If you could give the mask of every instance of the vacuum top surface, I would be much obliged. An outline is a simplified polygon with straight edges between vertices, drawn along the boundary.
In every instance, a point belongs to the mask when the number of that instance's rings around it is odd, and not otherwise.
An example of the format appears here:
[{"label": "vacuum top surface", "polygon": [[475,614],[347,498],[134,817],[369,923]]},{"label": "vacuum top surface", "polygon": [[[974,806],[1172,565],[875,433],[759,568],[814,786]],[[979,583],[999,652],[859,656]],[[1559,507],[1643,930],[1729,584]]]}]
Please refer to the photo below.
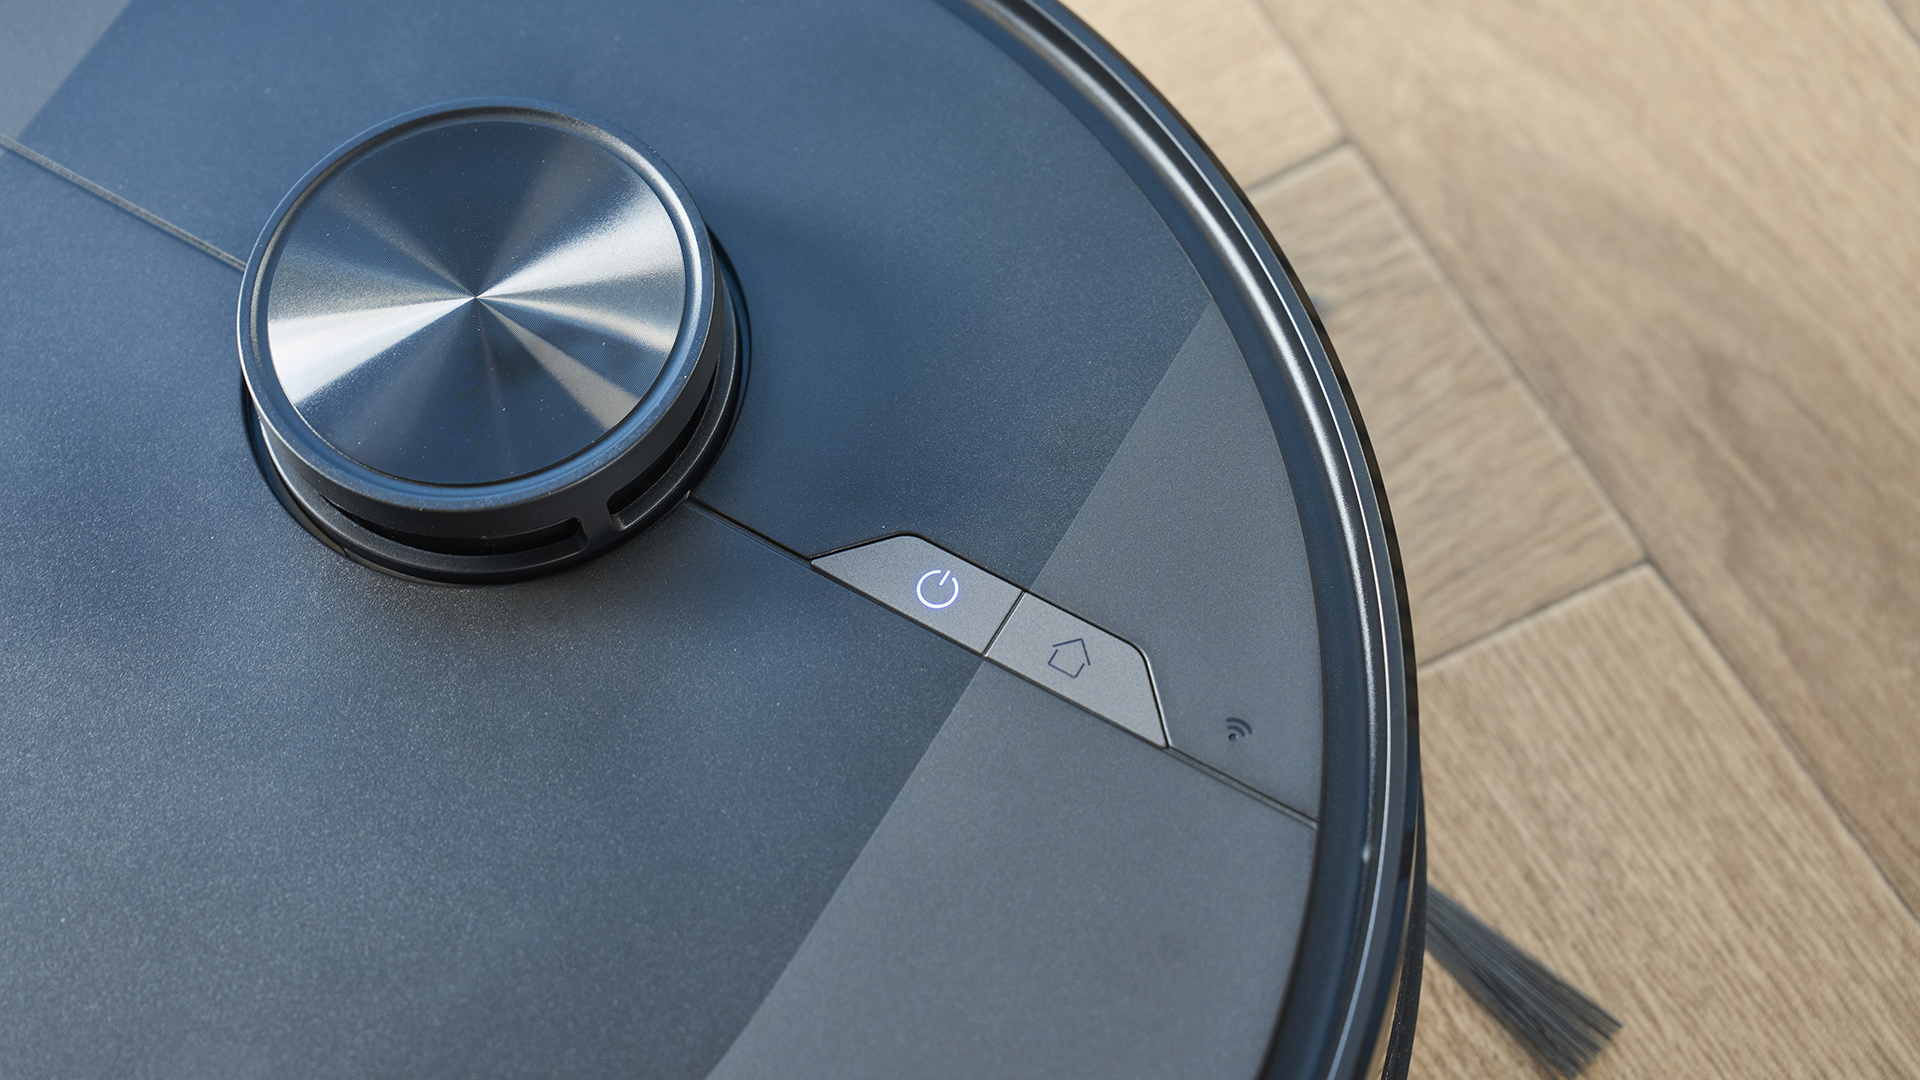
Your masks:
[{"label": "vacuum top surface", "polygon": [[[1203,213],[1033,43],[1074,26],[1057,9],[933,3],[330,3],[266,10],[234,0],[130,3],[23,129],[22,143],[225,251],[254,253],[244,274],[12,154],[0,158],[1,403],[0,630],[0,930],[12,954],[0,970],[0,1072],[10,1075],[1159,1076],[1352,1075],[1390,991],[1407,737],[1390,556],[1357,434],[1303,304],[1235,197]],[[1240,224],[1240,247],[1210,247],[1206,225]],[[475,98],[484,116],[433,112]]]}]

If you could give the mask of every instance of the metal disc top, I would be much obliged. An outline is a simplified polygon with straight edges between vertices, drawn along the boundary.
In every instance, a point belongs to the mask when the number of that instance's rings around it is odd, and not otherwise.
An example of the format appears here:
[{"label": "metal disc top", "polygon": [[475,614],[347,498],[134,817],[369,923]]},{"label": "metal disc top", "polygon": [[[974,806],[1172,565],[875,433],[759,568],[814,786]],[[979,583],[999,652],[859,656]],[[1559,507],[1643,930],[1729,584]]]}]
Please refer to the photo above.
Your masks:
[{"label": "metal disc top", "polygon": [[651,150],[606,125],[545,102],[478,98],[409,113],[365,133],[315,166],[269,220],[243,281],[239,314],[241,363],[252,399],[261,465],[294,516],[330,543],[386,569],[448,581],[505,580],[556,569],[606,549],[671,506],[719,450],[737,398],[743,350],[738,315],[702,220],[682,184]]},{"label": "metal disc top", "polygon": [[413,132],[373,148],[326,179],[288,219],[278,260],[266,285],[267,338],[273,371],[300,417],[340,453],[391,476],[435,484],[483,484],[525,475],[574,455],[626,418],[659,376],[681,328],[687,293],[686,254],[660,198],[633,167],[593,140],[524,119],[477,119]]}]

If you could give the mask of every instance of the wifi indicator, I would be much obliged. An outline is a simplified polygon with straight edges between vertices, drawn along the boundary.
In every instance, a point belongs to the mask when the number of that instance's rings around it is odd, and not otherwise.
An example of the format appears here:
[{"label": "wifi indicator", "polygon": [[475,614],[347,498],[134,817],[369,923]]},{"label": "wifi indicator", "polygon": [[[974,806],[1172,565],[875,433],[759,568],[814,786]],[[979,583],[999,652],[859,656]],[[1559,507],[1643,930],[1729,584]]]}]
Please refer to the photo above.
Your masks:
[{"label": "wifi indicator", "polygon": [[1228,741],[1236,741],[1249,737],[1252,733],[1252,725],[1245,720],[1235,717],[1230,717],[1225,722]]}]

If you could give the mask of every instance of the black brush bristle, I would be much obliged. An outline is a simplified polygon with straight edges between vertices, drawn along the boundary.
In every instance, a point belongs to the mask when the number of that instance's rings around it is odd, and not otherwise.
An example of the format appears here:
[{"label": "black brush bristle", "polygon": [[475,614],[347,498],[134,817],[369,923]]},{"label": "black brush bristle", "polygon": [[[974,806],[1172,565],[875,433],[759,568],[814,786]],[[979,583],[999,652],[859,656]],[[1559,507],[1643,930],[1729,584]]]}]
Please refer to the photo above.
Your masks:
[{"label": "black brush bristle", "polygon": [[1426,947],[1436,960],[1517,1040],[1543,1070],[1553,1076],[1571,1080],[1587,1068],[1621,1027],[1620,1021],[1438,889],[1429,888]]}]

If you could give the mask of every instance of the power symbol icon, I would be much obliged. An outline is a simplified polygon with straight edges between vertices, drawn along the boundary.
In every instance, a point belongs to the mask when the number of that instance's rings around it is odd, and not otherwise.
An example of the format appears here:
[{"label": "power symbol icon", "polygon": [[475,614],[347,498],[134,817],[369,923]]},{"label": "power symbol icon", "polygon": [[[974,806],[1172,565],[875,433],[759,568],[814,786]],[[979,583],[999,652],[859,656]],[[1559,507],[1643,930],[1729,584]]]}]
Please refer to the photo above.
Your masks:
[{"label": "power symbol icon", "polygon": [[958,579],[948,570],[934,569],[928,571],[920,577],[916,585],[916,596],[925,607],[935,610],[943,609],[957,602],[960,591]]}]

